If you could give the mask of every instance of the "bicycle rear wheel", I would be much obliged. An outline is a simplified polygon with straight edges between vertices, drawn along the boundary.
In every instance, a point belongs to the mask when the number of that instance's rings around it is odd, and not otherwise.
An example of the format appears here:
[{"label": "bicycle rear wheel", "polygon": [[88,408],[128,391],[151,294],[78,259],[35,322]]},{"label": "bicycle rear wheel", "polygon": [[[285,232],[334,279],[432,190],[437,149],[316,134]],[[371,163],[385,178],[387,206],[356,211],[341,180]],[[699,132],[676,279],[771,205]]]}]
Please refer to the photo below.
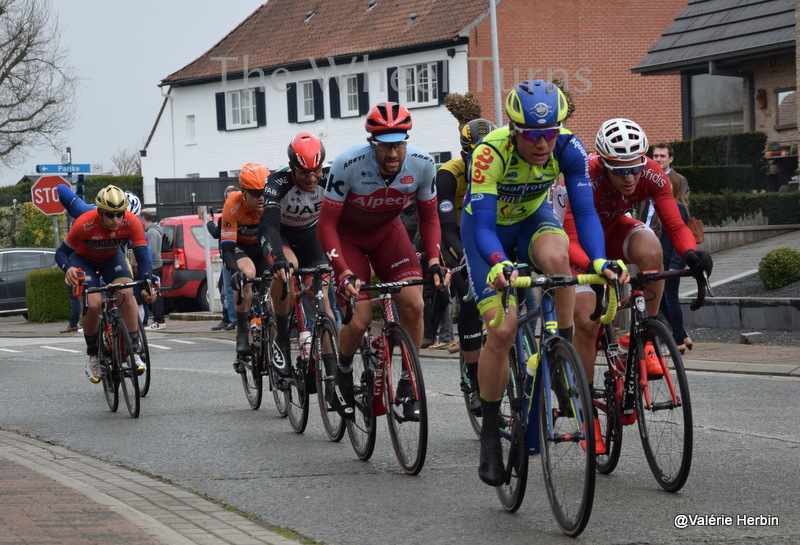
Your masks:
[{"label": "bicycle rear wheel", "polygon": [[270,313],[270,318],[263,322],[262,335],[264,335],[264,345],[265,349],[263,359],[263,364],[267,370],[270,387],[278,414],[282,417],[288,416],[288,409],[284,393],[285,387],[279,387],[279,384],[285,384],[286,381],[281,381],[281,378],[274,364],[278,359],[280,365],[286,365],[291,355],[284,355],[277,343],[276,338],[276,329]]},{"label": "bicycle rear wheel", "polygon": [[354,418],[345,420],[347,432],[352,446],[358,457],[364,461],[369,460],[374,451],[376,436],[376,417],[373,409],[372,400],[374,381],[374,373],[369,366],[369,357],[370,348],[369,341],[366,336],[364,342],[359,352],[355,354],[352,364],[355,404]]},{"label": "bicycle rear wheel", "polygon": [[389,344],[389,360],[386,364],[384,398],[387,409],[387,418],[391,440],[397,458],[404,472],[410,475],[417,475],[424,466],[427,451],[428,429],[427,403],[423,378],[418,353],[407,331],[398,325],[391,328],[387,337]]},{"label": "bicycle rear wheel", "polygon": [[315,377],[317,388],[317,394],[321,417],[325,431],[331,441],[336,442],[341,440],[345,432],[345,422],[330,403],[333,389],[333,374],[338,362],[338,334],[332,321],[329,317],[325,316],[315,325],[316,333],[310,356],[315,368]]},{"label": "bicycle rear wheel", "polygon": [[[639,358],[648,358],[646,351],[652,351],[666,374],[649,374],[645,388],[641,384],[641,376],[637,378],[636,410],[640,436],[647,460],[653,474],[661,487],[668,492],[675,492],[681,489],[688,478],[692,459],[693,437],[691,405],[687,379],[681,356],[670,332],[664,324],[654,319],[648,319],[643,325],[641,342],[636,344]],[[640,367],[636,373],[642,375]]]},{"label": "bicycle rear wheel", "polygon": [[151,376],[151,368],[149,347],[147,341],[146,332],[140,318],[138,325],[137,335],[138,339],[138,344],[140,351],[140,356],[145,367],[145,372],[139,377],[140,397],[145,397],[149,392]]},{"label": "bicycle rear wheel", "polygon": [[140,409],[140,393],[139,389],[137,365],[134,358],[134,353],[127,326],[120,317],[112,327],[114,339],[112,344],[113,362],[114,369],[119,379],[119,383],[131,418],[138,418]]},{"label": "bicycle rear wheel", "polygon": [[622,432],[622,425],[620,415],[620,407],[618,399],[618,389],[624,386],[624,369],[617,369],[616,363],[617,353],[613,327],[609,324],[605,326],[602,344],[598,350],[595,362],[601,364],[595,366],[593,390],[593,406],[599,420],[601,435],[606,452],[601,454],[596,453],[596,470],[602,474],[609,474],[616,468],[621,454]]},{"label": "bicycle rear wheel", "polygon": [[541,383],[539,415],[540,419],[540,444],[543,473],[550,503],[558,524],[563,533],[572,537],[579,535],[585,527],[591,515],[595,481],[595,457],[592,403],[583,367],[573,346],[562,338],[555,338],[545,348],[547,352],[547,364],[541,371],[550,374],[550,388],[547,388],[547,377],[542,377]]},{"label": "bicycle rear wheel", "polygon": [[461,390],[463,394],[467,415],[472,428],[478,438],[480,438],[482,423],[482,416],[476,415],[471,409],[471,398],[473,394],[473,387],[467,372],[466,362],[464,360],[463,353],[460,353],[459,358],[461,378],[460,383]]},{"label": "bicycle rear wheel", "polygon": [[[524,433],[525,417],[523,413],[524,407],[524,389],[527,374],[523,368],[522,372],[518,363],[516,343],[509,352],[510,380],[501,403],[500,414],[500,428],[501,444],[505,469],[505,483],[495,488],[502,507],[509,512],[516,512],[523,503],[527,485],[529,457],[525,445]],[[530,328],[526,323],[523,327],[523,342],[531,347],[536,345],[530,343],[533,334]],[[531,339],[525,340],[530,335]]]},{"label": "bicycle rear wheel", "polygon": [[117,412],[119,403],[119,380],[117,374],[114,369],[112,354],[106,347],[111,346],[111,339],[106,337],[106,320],[102,315],[101,318],[98,332],[99,340],[98,358],[100,362],[101,376],[104,393],[108,406],[111,412]]}]

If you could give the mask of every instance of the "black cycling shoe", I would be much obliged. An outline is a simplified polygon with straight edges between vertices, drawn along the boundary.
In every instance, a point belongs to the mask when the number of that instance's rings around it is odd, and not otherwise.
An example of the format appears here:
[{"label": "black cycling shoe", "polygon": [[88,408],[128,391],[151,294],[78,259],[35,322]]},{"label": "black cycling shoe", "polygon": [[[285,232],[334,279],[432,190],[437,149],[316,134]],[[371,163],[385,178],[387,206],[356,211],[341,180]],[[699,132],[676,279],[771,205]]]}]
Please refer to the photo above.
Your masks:
[{"label": "black cycling shoe", "polygon": [[244,373],[244,366],[241,360],[237,357],[233,363],[233,367],[236,373],[240,374]]},{"label": "black cycling shoe", "polygon": [[281,352],[274,352],[273,364],[278,374],[281,378],[288,379],[293,377],[292,368],[290,359],[291,357],[291,352],[289,342],[279,343],[277,344]]},{"label": "black cycling shoe", "polygon": [[481,431],[481,442],[479,472],[480,480],[491,486],[501,486],[504,482],[505,472],[502,457],[502,451],[499,427],[499,413],[500,401],[490,402],[482,400],[483,421]]},{"label": "black cycling shoe", "polygon": [[475,389],[470,395],[470,406],[469,406],[471,413],[477,417],[482,417],[482,408],[479,391]]},{"label": "black cycling shoe", "polygon": [[419,401],[414,398],[410,380],[407,378],[401,378],[398,382],[395,398],[395,415],[401,421],[419,421]]},{"label": "black cycling shoe", "polygon": [[339,413],[342,418],[349,419],[353,419],[355,415],[355,405],[352,366],[344,367],[340,365],[336,370],[334,374],[334,390],[330,401],[333,408]]},{"label": "black cycling shoe", "polygon": [[248,330],[240,328],[237,332],[236,345],[236,351],[237,355],[246,357],[252,355],[252,350],[250,344],[249,345]]}]

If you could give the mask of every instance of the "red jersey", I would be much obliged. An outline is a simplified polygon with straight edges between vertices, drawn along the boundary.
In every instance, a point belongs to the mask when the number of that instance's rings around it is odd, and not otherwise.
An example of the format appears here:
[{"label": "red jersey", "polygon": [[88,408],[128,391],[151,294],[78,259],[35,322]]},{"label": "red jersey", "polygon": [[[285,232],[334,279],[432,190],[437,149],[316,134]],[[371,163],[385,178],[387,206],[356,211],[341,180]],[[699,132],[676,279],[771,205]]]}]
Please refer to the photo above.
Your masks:
[{"label": "red jersey", "polygon": [[224,205],[221,222],[220,244],[233,242],[242,245],[251,245],[258,244],[258,228],[261,212],[253,209],[248,206],[241,191],[237,191],[230,194]]},{"label": "red jersey", "polygon": [[[697,249],[692,233],[683,221],[674,198],[669,180],[659,165],[653,159],[645,158],[646,163],[633,194],[626,197],[613,188],[608,180],[600,157],[594,153],[589,156],[589,176],[593,190],[594,204],[604,231],[608,233],[608,226],[623,216],[634,211],[648,198],[652,199],[656,213],[678,252],[683,256],[688,249]],[[569,206],[567,207],[563,226],[572,239],[575,229],[575,223]],[[588,256],[583,255],[577,260],[571,244],[570,251],[570,262],[585,269],[589,262]]]},{"label": "red jersey", "polygon": [[110,231],[103,225],[99,210],[95,209],[84,213],[75,220],[64,242],[79,255],[94,262],[102,262],[114,256],[120,247],[130,241],[133,248],[147,245],[143,227],[140,219],[129,211],[125,211],[123,220],[116,230]]}]

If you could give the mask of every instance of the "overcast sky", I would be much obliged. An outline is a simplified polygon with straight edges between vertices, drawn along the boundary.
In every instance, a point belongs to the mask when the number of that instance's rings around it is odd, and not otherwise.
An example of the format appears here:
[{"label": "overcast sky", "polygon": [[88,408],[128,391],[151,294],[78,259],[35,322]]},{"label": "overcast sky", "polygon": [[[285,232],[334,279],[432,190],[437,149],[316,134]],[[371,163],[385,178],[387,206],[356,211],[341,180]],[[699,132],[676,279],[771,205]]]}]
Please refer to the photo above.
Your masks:
[{"label": "overcast sky", "polygon": [[[138,150],[142,148],[153,125],[163,99],[158,84],[165,77],[189,63],[204,53],[262,4],[263,0],[138,0],[134,1],[100,0],[51,0],[62,31],[61,47],[69,51],[71,63],[81,79],[77,96],[75,125],[64,132],[64,145],[72,148],[73,163],[101,164],[106,171],[112,169],[111,157],[121,150]],[[35,174],[35,165],[59,163],[61,150],[40,149],[33,151],[28,159],[13,169],[0,168],[0,186],[15,184],[24,174]]]}]

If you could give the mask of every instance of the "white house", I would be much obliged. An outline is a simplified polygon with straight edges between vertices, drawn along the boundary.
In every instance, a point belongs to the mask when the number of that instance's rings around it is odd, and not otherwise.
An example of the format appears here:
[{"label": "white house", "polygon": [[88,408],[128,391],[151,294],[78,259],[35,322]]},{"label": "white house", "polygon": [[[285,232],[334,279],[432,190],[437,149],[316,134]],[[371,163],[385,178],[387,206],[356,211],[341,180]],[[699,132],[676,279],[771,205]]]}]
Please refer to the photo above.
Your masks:
[{"label": "white house", "polygon": [[468,91],[468,46],[470,30],[488,15],[488,3],[447,0],[384,1],[378,0],[339,0],[325,3],[288,0],[270,0],[199,58],[161,81],[166,98],[141,156],[145,203],[156,203],[155,178],[235,177],[243,164],[256,161],[273,169],[286,163],[286,146],[297,132],[307,131],[323,139],[328,159],[365,139],[364,116],[372,105],[384,101],[399,101],[408,107],[412,115],[411,143],[428,151],[438,160],[445,160],[459,151],[458,122],[442,105],[446,93]]}]

